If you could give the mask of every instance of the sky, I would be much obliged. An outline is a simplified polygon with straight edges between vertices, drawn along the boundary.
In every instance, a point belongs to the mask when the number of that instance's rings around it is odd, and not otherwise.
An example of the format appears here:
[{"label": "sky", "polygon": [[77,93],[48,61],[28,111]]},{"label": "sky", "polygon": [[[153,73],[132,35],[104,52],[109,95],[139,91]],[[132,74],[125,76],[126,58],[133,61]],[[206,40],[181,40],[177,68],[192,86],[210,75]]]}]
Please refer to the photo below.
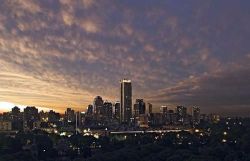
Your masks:
[{"label": "sky", "polygon": [[250,116],[250,1],[244,0],[207,0],[203,1],[195,0],[88,0],[2,0],[0,6],[0,111],[5,111],[10,109],[13,104],[22,106],[31,105],[53,109],[62,113],[67,107],[72,107],[78,110],[85,110],[88,104],[92,103],[95,96],[100,95],[104,100],[115,101],[119,100],[119,80],[127,78],[132,80],[133,92],[133,99],[142,98],[147,102],[151,102],[156,112],[162,104],[173,108],[177,105],[191,106],[196,105],[201,107],[202,111],[232,115]]}]

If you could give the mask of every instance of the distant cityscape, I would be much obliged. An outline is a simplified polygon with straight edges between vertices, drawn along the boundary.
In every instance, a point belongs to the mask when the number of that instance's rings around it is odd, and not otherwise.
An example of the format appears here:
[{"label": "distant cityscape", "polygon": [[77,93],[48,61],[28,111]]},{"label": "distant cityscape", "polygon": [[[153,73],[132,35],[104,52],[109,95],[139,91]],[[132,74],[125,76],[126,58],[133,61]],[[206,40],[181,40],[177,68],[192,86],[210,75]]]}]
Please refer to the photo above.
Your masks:
[{"label": "distant cityscape", "polygon": [[[114,102],[108,101],[104,101],[101,96],[96,96],[91,104],[87,106],[86,111],[76,111],[71,107],[66,108],[64,115],[53,110],[47,111],[39,110],[34,106],[27,106],[23,111],[17,106],[13,107],[11,111],[0,114],[0,157],[0,161],[6,161],[18,159],[18,161],[128,161],[132,160],[139,161],[154,161],[158,158],[166,158],[159,160],[170,161],[178,161],[182,160],[199,161],[210,161],[215,158],[219,161],[249,161],[244,158],[249,157],[248,152],[250,144],[246,143],[250,138],[250,118],[228,117],[221,117],[216,114],[203,114],[198,106],[187,107],[182,105],[177,105],[174,109],[162,104],[160,108],[160,112],[155,112],[153,104],[144,100],[143,98],[132,98],[132,84],[131,80],[123,79],[120,82],[120,100]],[[234,151],[234,160],[231,159],[231,151]]]},{"label": "distant cityscape", "polygon": [[160,112],[153,112],[153,104],[147,103],[141,98],[137,98],[132,107],[132,85],[131,80],[124,79],[120,81],[120,100],[113,103],[108,101],[103,101],[102,96],[95,96],[93,104],[89,104],[85,112],[75,111],[71,108],[67,108],[63,115],[52,110],[46,112],[40,111],[35,106],[28,106],[21,112],[19,107],[13,107],[11,111],[3,113],[0,117],[0,161],[8,161],[12,160],[21,161],[128,161],[132,160],[139,161],[153,161],[157,160],[170,161],[190,160],[191,161],[210,161],[214,158],[220,161],[232,161],[232,152],[234,157],[233,161],[247,161],[249,146],[250,118],[239,118],[221,117],[215,114],[202,114],[200,108],[196,106],[191,107],[187,107],[179,105],[174,110],[162,105]]},{"label": "distant cityscape", "polygon": [[215,114],[201,114],[200,107],[195,106],[191,107],[187,107],[180,105],[173,110],[166,106],[162,105],[159,112],[153,112],[153,104],[149,103],[146,104],[142,98],[136,98],[133,106],[132,103],[132,80],[124,79],[120,81],[120,100],[113,103],[109,101],[104,101],[101,96],[96,96],[93,101],[93,104],[89,104],[85,112],[79,111],[75,111],[71,108],[67,108],[63,115],[52,110],[46,112],[40,111],[34,106],[28,106],[21,112],[19,107],[15,106],[10,112],[6,112],[0,115],[0,131],[30,131],[36,129],[41,129],[50,133],[58,133],[61,135],[65,135],[69,136],[75,133],[85,133],[84,129],[97,129],[100,131],[97,135],[103,134],[103,130],[106,132],[134,131],[147,130],[189,130],[199,125],[201,121],[210,122],[217,122],[220,120],[220,116]]}]

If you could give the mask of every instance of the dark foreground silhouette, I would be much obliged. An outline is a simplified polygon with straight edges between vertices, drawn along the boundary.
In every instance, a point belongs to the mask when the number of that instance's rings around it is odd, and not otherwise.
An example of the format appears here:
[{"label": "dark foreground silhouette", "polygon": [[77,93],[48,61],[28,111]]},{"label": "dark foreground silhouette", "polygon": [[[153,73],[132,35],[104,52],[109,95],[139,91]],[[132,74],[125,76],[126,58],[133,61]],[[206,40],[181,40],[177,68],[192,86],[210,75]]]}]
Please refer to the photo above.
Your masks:
[{"label": "dark foreground silhouette", "polygon": [[98,139],[92,136],[74,135],[70,137],[61,136],[53,134],[49,134],[39,130],[26,133],[22,132],[13,135],[5,134],[0,134],[0,161],[133,161],[216,161],[250,161],[250,119],[232,119],[230,120],[224,120],[216,124],[206,124],[200,125],[199,129],[193,133],[185,132],[184,131],[177,133],[147,134],[113,135],[99,137]]}]

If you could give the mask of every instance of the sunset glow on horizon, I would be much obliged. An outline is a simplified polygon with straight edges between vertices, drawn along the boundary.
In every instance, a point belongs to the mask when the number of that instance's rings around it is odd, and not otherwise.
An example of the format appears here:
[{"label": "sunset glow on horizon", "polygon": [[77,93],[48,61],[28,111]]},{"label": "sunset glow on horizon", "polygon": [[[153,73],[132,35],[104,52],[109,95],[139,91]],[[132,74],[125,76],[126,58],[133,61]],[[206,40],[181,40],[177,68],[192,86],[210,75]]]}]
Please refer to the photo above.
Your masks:
[{"label": "sunset glow on horizon", "polygon": [[[21,105],[9,102],[0,102],[0,113],[11,111],[12,108],[16,106],[20,108],[20,111],[22,111],[29,105]],[[44,110],[42,111],[47,111],[51,110],[51,109],[44,107],[37,107],[39,111]],[[61,112],[63,111],[59,111],[57,112]]]}]

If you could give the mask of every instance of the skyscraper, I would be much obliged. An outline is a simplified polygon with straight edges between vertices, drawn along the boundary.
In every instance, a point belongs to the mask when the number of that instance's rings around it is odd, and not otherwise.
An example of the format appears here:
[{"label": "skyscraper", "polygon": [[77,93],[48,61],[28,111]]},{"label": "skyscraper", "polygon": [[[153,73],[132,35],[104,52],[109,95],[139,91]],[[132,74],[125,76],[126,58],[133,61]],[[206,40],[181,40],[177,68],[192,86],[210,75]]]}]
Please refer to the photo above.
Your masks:
[{"label": "skyscraper", "polygon": [[14,117],[18,117],[20,114],[20,108],[19,108],[16,106],[12,108],[12,112],[11,113]]},{"label": "skyscraper", "polygon": [[93,105],[88,105],[87,110],[87,115],[93,115],[94,112]]},{"label": "skyscraper", "polygon": [[132,116],[132,87],[131,80],[124,79],[120,81],[121,87],[121,104],[120,117],[120,121],[125,123],[129,123]]},{"label": "skyscraper", "polygon": [[134,113],[135,117],[137,117],[142,114],[145,114],[146,108],[145,104],[143,100],[144,99],[136,99],[136,101],[134,105]]},{"label": "skyscraper", "polygon": [[119,120],[120,118],[120,102],[116,101],[118,102],[115,102],[114,107],[114,117]]},{"label": "skyscraper", "polygon": [[12,129],[15,130],[21,130],[23,127],[23,115],[20,111],[20,107],[19,109],[16,105],[14,108],[13,106],[11,113]]},{"label": "skyscraper", "polygon": [[173,111],[175,110],[168,110],[167,112],[166,119],[166,123],[170,125],[174,125],[172,124],[176,123],[177,118],[177,114]]},{"label": "skyscraper", "polygon": [[198,124],[200,123],[200,108],[196,106],[195,106],[193,107],[192,108],[192,118],[193,124],[197,125]]},{"label": "skyscraper", "polygon": [[103,114],[106,118],[111,119],[112,117],[112,103],[107,101],[105,101],[103,105],[104,113]]},{"label": "skyscraper", "polygon": [[185,121],[187,114],[187,108],[183,106],[177,106],[176,110],[177,116],[177,120],[178,122],[183,124]]},{"label": "skyscraper", "polygon": [[148,103],[148,113],[151,114],[152,112],[153,105],[150,103]]},{"label": "skyscraper", "polygon": [[168,107],[164,105],[162,106],[161,107],[161,111],[165,117],[166,113],[167,115]]},{"label": "skyscraper", "polygon": [[67,110],[65,112],[65,121],[69,123],[71,122],[75,122],[75,111],[73,109],[69,108],[67,108]]},{"label": "skyscraper", "polygon": [[54,123],[58,122],[60,119],[60,114],[55,112],[56,111],[50,110],[48,113],[48,121]]},{"label": "skyscraper", "polygon": [[162,105],[160,111],[161,109],[162,116],[165,123],[167,122],[167,117],[168,107],[166,105]]},{"label": "skyscraper", "polygon": [[103,100],[101,96],[96,96],[93,103],[94,109],[94,113],[98,116],[102,114],[103,114]]},{"label": "skyscraper", "polygon": [[40,117],[39,119],[38,109],[37,108],[33,106],[31,107],[32,106],[27,106],[24,110],[24,117],[23,115],[24,119],[23,126],[25,130],[31,130],[36,127],[35,124],[35,123],[39,121]]}]

